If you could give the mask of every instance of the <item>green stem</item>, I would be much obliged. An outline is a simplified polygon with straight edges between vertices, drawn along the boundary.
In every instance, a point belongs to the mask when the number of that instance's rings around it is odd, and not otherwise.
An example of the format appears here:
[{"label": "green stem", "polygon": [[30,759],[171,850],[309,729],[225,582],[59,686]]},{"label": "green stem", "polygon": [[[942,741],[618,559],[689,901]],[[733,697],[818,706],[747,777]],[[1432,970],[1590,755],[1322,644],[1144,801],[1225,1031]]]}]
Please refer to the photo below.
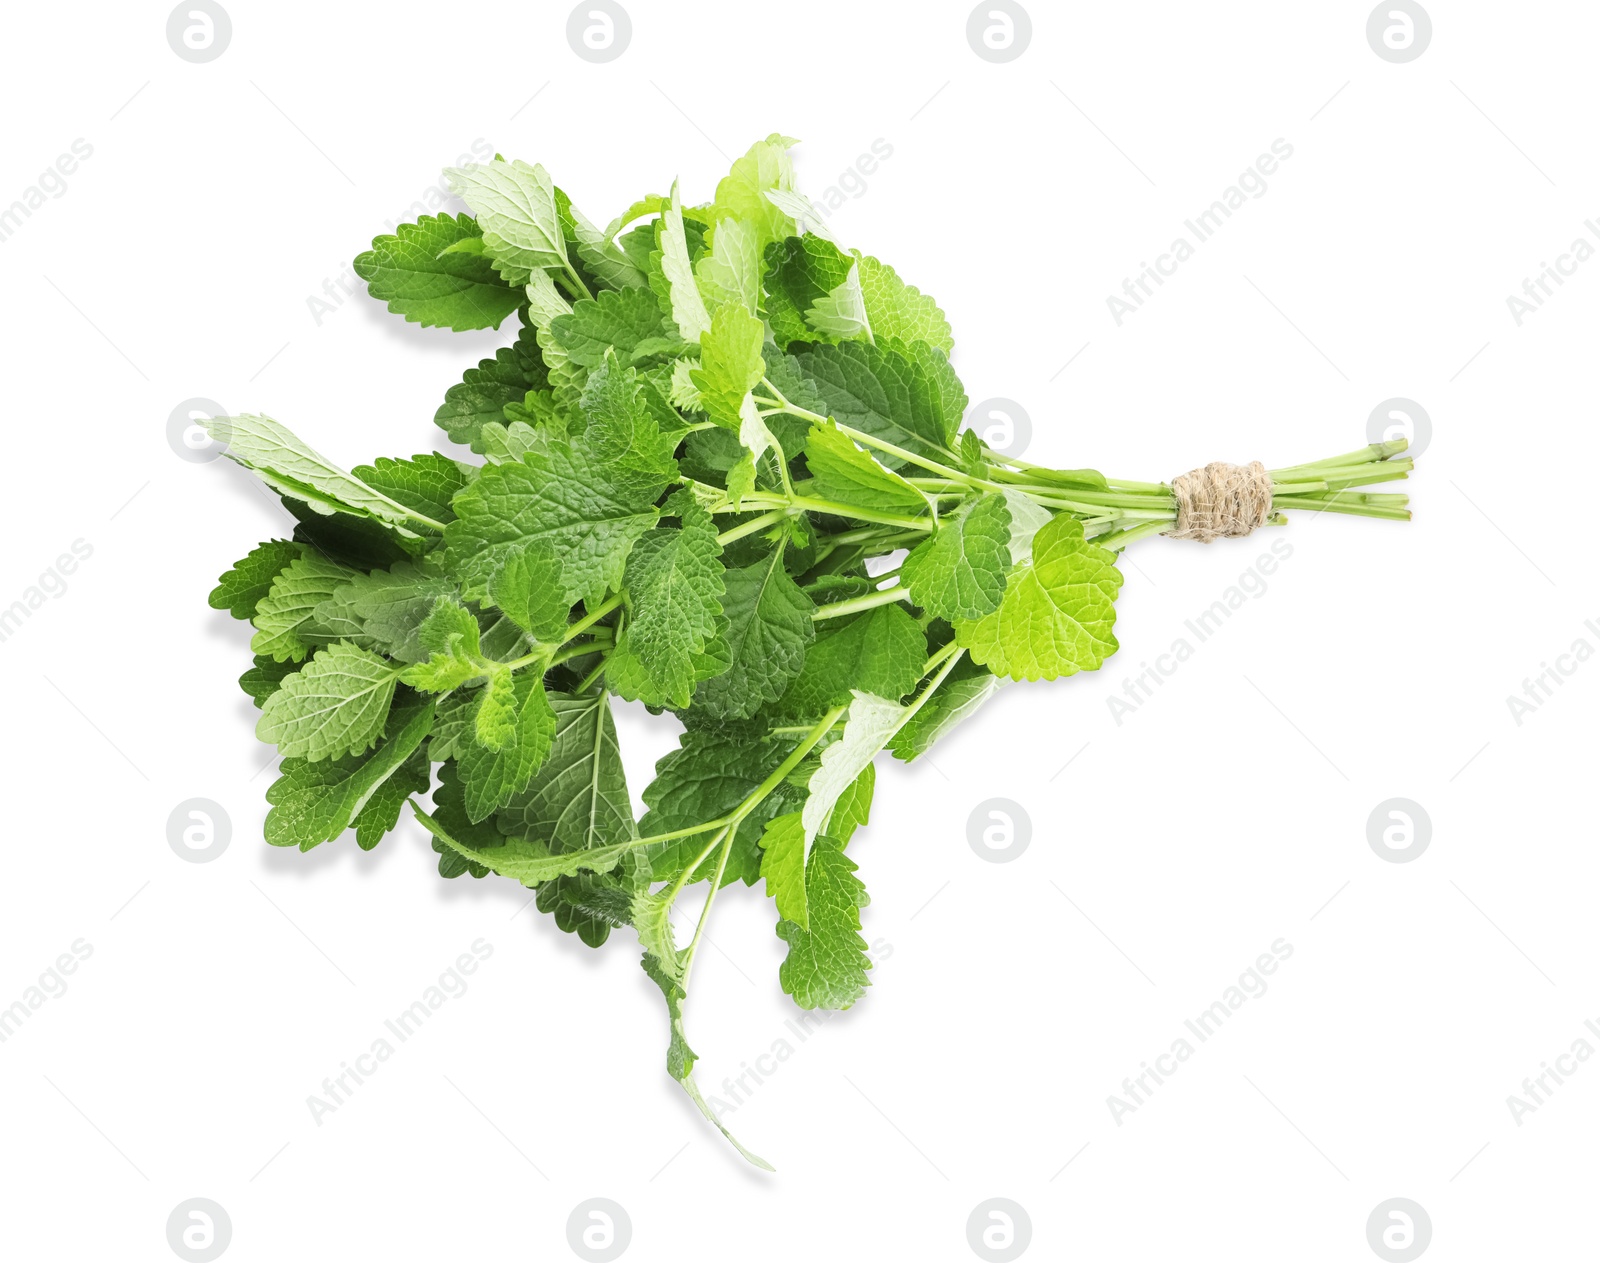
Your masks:
[{"label": "green stem", "polygon": [[740,524],[718,535],[717,542],[724,546],[734,541],[783,521],[789,514],[787,509],[777,508],[762,514],[755,518]]},{"label": "green stem", "polygon": [[605,669],[608,659],[602,656],[601,661],[590,671],[578,685],[574,691],[578,694],[586,692],[595,682]]},{"label": "green stem", "polygon": [[934,528],[934,520],[882,513],[850,505],[803,496],[793,496],[789,502],[797,508],[829,515],[899,527],[903,529],[931,532]]},{"label": "green stem", "polygon": [[813,621],[823,621],[883,605],[905,600],[910,596],[909,590],[900,584],[892,588],[878,591],[867,595],[817,607],[812,614]]},{"label": "green stem", "polygon": [[692,940],[685,950],[681,986],[687,992],[689,976],[697,948],[708,920],[711,907],[721,885],[729,855],[740,824],[799,764],[833,727],[848,708],[846,704],[835,707],[810,729],[807,735],[764,781],[744,799],[736,809],[726,817],[722,831],[676,881],[668,900],[669,906],[687,881],[719,842],[722,848],[715,873]]}]

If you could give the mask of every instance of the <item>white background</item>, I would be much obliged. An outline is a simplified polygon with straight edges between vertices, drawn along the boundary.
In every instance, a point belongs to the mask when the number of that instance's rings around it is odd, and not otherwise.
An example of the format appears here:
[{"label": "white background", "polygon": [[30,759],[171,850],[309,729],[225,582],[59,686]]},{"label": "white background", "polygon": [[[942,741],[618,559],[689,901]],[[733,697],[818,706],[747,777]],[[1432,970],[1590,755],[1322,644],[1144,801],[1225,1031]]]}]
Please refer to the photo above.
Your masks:
[{"label": "white background", "polygon": [[[1518,1127],[1505,1100],[1597,1022],[1592,709],[1600,666],[1587,664],[1519,726],[1505,702],[1600,616],[1593,571],[1594,355],[1600,262],[1589,262],[1519,328],[1504,301],[1600,215],[1593,5],[1435,4],[1427,53],[1396,66],[1367,46],[1367,4],[1034,5],[1032,46],[1005,66],[970,51],[965,3],[631,3],[633,44],[611,65],[587,65],[566,44],[566,5],[233,3],[229,49],[204,66],[173,55],[162,4],[23,5],[10,11],[0,65],[0,207],[81,137],[94,154],[0,249],[10,535],[0,565],[0,607],[20,597],[76,538],[94,553],[0,650],[8,792],[0,918],[0,1005],[11,1003],[80,937],[94,954],[0,1049],[0,1229],[12,1258],[167,1260],[166,1216],[187,1197],[215,1199],[234,1223],[228,1260],[567,1258],[566,1217],[590,1196],[627,1209],[637,1259],[968,1258],[967,1215],[990,1196],[1025,1207],[1036,1258],[1365,1259],[1367,1215],[1391,1196],[1426,1207],[1437,1259],[1569,1258],[1589,1249],[1600,1066],[1588,1062]],[[679,175],[688,201],[708,198],[731,157],[775,129],[797,137],[802,185],[816,197],[880,137],[894,154],[832,218],[833,229],[942,301],[970,397],[1010,396],[1033,416],[1032,459],[1156,481],[1213,458],[1289,465],[1358,447],[1378,401],[1407,395],[1432,415],[1410,525],[1327,516],[1273,531],[1294,555],[1144,706],[1118,726],[1106,702],[1268,547],[1143,541],[1128,556],[1117,655],[1098,676],[1008,689],[919,766],[881,766],[872,824],[851,847],[874,898],[865,925],[884,946],[867,998],[799,1044],[766,899],[737,887],[721,902],[688,1015],[706,1091],[787,1036],[796,1051],[727,1121],[779,1174],[741,1164],[664,1074],[665,1019],[627,931],[593,953],[530,910],[510,882],[440,881],[422,831],[409,822],[369,855],[347,838],[304,856],[260,841],[270,772],[237,678],[249,630],[205,605],[216,575],[287,519],[229,463],[185,464],[166,444],[167,414],[192,395],[277,416],[341,464],[446,447],[430,416],[463,369],[511,336],[418,330],[361,295],[316,323],[306,301],[478,139],[547,168],[597,222]],[[1294,157],[1121,328],[1105,301],[1280,136]],[[318,1127],[305,1101],[480,937],[494,954],[431,1023]],[[1294,948],[1269,985],[1119,1126],[1106,1101],[1280,937]],[[167,846],[168,813],[197,795],[225,806],[234,837],[218,861],[190,865]],[[1414,863],[1384,863],[1367,844],[1368,814],[1395,795],[1424,806],[1433,843]],[[1032,845],[1013,863],[985,863],[967,844],[968,813],[1001,796],[1032,818]],[[619,714],[635,798],[674,736],[670,723]]]}]

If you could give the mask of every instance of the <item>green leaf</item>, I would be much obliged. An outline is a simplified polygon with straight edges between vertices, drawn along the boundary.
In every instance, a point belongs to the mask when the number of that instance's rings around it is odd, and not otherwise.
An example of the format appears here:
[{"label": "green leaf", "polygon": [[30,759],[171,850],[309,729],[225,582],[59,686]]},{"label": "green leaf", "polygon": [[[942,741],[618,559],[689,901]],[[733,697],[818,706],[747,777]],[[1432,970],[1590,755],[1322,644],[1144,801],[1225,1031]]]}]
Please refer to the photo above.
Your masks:
[{"label": "green leaf", "polygon": [[730,217],[738,220],[753,234],[757,249],[763,249],[768,242],[788,236],[795,231],[794,221],[765,196],[768,190],[793,191],[794,175],[788,149],[799,142],[775,132],[763,141],[758,142],[733,163],[730,173],[719,182],[711,212],[713,221],[719,223]]},{"label": "green leaf", "polygon": [[455,442],[471,446],[472,450],[482,453],[482,430],[485,425],[504,423],[506,406],[523,402],[529,392],[542,390],[549,386],[549,378],[537,345],[537,328],[525,326],[512,346],[499,349],[493,358],[480,360],[476,368],[466,369],[461,382],[447,389],[444,402],[435,413],[434,421]]},{"label": "green leaf", "polygon": [[1052,679],[1096,668],[1119,647],[1113,632],[1116,596],[1122,581],[1113,553],[1085,540],[1082,521],[1062,513],[1041,528],[1033,539],[1031,564],[1018,567],[1010,576],[999,608],[979,619],[954,623],[957,639],[977,661],[999,675],[1025,680]]},{"label": "green leaf", "polygon": [[667,890],[651,893],[646,885],[635,893],[630,909],[630,919],[639,936],[641,944],[654,960],[664,977],[681,987],[684,980],[683,959],[676,945],[670,920],[672,901]]},{"label": "green leaf", "polygon": [[331,463],[296,437],[292,432],[267,416],[249,415],[210,418],[201,423],[211,437],[225,443],[228,458],[256,473],[263,481],[285,495],[301,501],[319,514],[343,513],[375,521],[406,537],[417,538],[408,527],[416,523],[414,512]]},{"label": "green leaf", "polygon": [[264,742],[276,744],[284,757],[303,757],[315,761],[363,751],[378,739],[384,728],[398,676],[397,668],[377,655],[342,641],[316,654],[303,669],[286,678],[280,688],[265,702],[256,735]]},{"label": "green leaf", "polygon": [[844,280],[824,295],[818,297],[805,314],[806,323],[814,330],[828,338],[843,339],[864,337],[871,342],[873,334],[864,298],[858,265],[853,260]]},{"label": "green leaf", "polygon": [[491,579],[510,557],[534,541],[544,541],[559,560],[562,597],[569,603],[620,584],[628,552],[636,539],[655,524],[659,516],[654,504],[662,486],[616,478],[584,438],[552,444],[548,454],[528,454],[521,463],[489,467],[456,499],[457,520],[446,527],[447,564],[460,581],[469,600],[485,599]]},{"label": "green leaf", "polygon": [[457,839],[433,816],[426,812],[413,799],[411,808],[418,819],[433,836],[463,858],[531,887],[561,877],[570,877],[584,870],[603,873],[614,867],[634,844],[626,842],[587,851],[552,854],[545,844],[520,838],[508,838],[503,845],[482,850]]},{"label": "green leaf", "polygon": [[[495,753],[500,752],[516,738],[518,731],[518,711],[514,672],[499,664],[491,664],[474,719],[474,745]],[[468,752],[464,750],[460,758],[465,761]]]},{"label": "green leaf", "polygon": [[592,947],[603,942],[611,925],[624,923],[643,873],[633,854],[638,845],[613,727],[604,697],[569,698],[558,695],[550,699],[558,721],[550,755],[531,781],[495,819],[506,840],[493,848],[475,845],[412,806],[441,844],[463,859],[540,888],[539,908],[554,912],[559,926],[579,933]]},{"label": "green leaf", "polygon": [[[577,697],[553,694],[547,699],[557,718],[550,754],[529,783],[496,817],[500,828],[509,838],[519,838],[564,854],[594,851],[627,843],[637,835],[610,707],[605,694]],[[576,872],[587,864],[576,863],[559,871]],[[600,861],[606,868],[616,861],[614,857]]]},{"label": "green leaf", "polygon": [[763,704],[777,700],[802,668],[806,651],[816,632],[811,617],[816,604],[795,584],[783,566],[783,549],[779,548],[766,558],[726,572],[723,612],[728,624],[721,636],[729,663],[728,670],[698,684],[692,703],[712,719],[748,718]]},{"label": "green leaf", "polygon": [[[612,289],[638,288],[646,286],[646,278],[614,241],[615,231],[603,232],[593,224],[568,200],[567,211],[571,221],[571,232],[580,261],[591,274]],[[565,196],[557,189],[558,199]]]},{"label": "green leaf", "polygon": [[864,885],[856,875],[857,868],[834,839],[822,837],[813,845],[804,867],[808,926],[785,920],[778,923],[777,936],[788,944],[788,953],[779,970],[781,988],[805,1009],[842,1009],[850,1007],[870,985],[866,974],[872,966],[861,931],[860,910],[870,902]]},{"label": "green leaf", "polygon": [[259,545],[220,577],[208,600],[211,608],[228,610],[235,619],[249,620],[253,618],[260,602],[268,594],[275,578],[303,553],[301,545],[288,541],[275,539]]},{"label": "green leaf", "polygon": [[762,838],[762,855],[760,874],[765,882],[767,894],[773,898],[780,918],[805,930],[809,928],[805,880],[805,840],[799,812],[790,812],[769,821]]},{"label": "green leaf", "polygon": [[314,622],[320,629],[344,629],[343,634],[404,663],[422,663],[430,654],[419,638],[420,629],[440,597],[455,596],[456,586],[436,559],[430,557],[418,562],[399,562],[388,569],[355,574],[314,609]]},{"label": "green leaf", "polygon": [[568,258],[551,179],[541,166],[498,160],[445,170],[452,189],[473,210],[495,267],[510,284],[526,285],[532,273],[548,268],[566,268]]},{"label": "green leaf", "polygon": [[963,504],[957,513],[941,520],[940,529],[910,552],[901,565],[901,580],[910,590],[915,603],[936,616],[950,622],[981,617],[999,607],[1011,561],[1009,549],[1012,519],[1004,495],[989,494]]},{"label": "green leaf", "polygon": [[900,339],[908,343],[921,341],[930,344],[949,356],[953,349],[951,329],[943,313],[934,300],[901,280],[893,268],[871,256],[858,255],[859,283],[868,324],[877,337]]},{"label": "green leaf", "polygon": [[[770,738],[721,726],[712,730],[692,729],[681,734],[679,746],[656,763],[656,775],[642,795],[649,810],[639,828],[644,836],[676,832],[721,818],[733,811],[793,749],[793,738]],[[758,805],[740,822],[723,875],[724,886],[738,879],[753,885],[759,874],[761,833],[767,820],[787,810],[798,795],[785,785]],[[650,844],[647,851],[656,880],[673,879],[694,860],[712,839],[713,830]],[[691,875],[693,880],[709,880],[717,867],[715,852]]]},{"label": "green leaf", "polygon": [[761,381],[765,368],[762,352],[764,329],[762,321],[739,306],[727,305],[718,308],[707,330],[700,338],[701,354],[699,367],[691,369],[689,376],[699,395],[699,405],[718,426],[738,432],[745,422],[745,403],[753,387]]},{"label": "green leaf", "polygon": [[266,596],[259,601],[252,620],[256,630],[251,642],[252,653],[279,661],[303,661],[312,647],[300,633],[310,623],[318,606],[358,573],[312,552],[307,552],[278,574],[273,580]]},{"label": "green leaf", "polygon": [[875,766],[869,763],[836,802],[824,831],[842,846],[847,844],[857,829],[868,824],[875,786]]},{"label": "green leaf", "polygon": [[602,290],[594,299],[581,300],[574,304],[571,313],[556,317],[550,324],[551,333],[574,364],[586,369],[598,368],[604,361],[609,348],[625,363],[629,361],[637,347],[648,339],[659,338],[666,332],[661,309],[654,295],[647,289]]},{"label": "green leaf", "polygon": [[239,677],[238,683],[243,691],[250,696],[258,709],[281,685],[283,680],[297,669],[297,664],[291,661],[279,662],[268,656],[256,656],[253,660],[253,666]]},{"label": "green leaf", "polygon": [[517,626],[539,641],[555,644],[564,638],[571,606],[561,593],[560,564],[549,541],[535,539],[511,554],[489,580],[489,600]]},{"label": "green leaf", "polygon": [[807,842],[813,842],[827,825],[837,803],[906,721],[908,709],[891,700],[857,691],[850,705],[841,737],[824,751],[818,767],[808,781],[808,795],[801,815]]},{"label": "green leaf", "polygon": [[798,349],[794,358],[826,406],[819,410],[843,424],[920,455],[949,462],[948,448],[958,430],[968,400],[950,364],[940,351],[925,343],[907,343],[881,336],[876,344],[854,341]]},{"label": "green leaf", "polygon": [[819,716],[832,707],[849,701],[855,689],[893,701],[914,690],[922,675],[928,654],[926,638],[921,626],[899,605],[881,605],[847,620],[831,620],[807,652],[803,668],[777,705],[784,714],[806,717]]},{"label": "green leaf", "polygon": [[631,690],[649,704],[688,707],[708,642],[717,634],[724,592],[722,553],[713,519],[686,493],[680,493],[668,504],[668,511],[680,514],[681,525],[676,528],[657,527],[645,533],[635,544],[626,563],[624,589],[628,620],[607,668],[615,671],[621,659],[631,659],[643,674],[649,688]]},{"label": "green leaf", "polygon": [[350,472],[373,490],[406,508],[442,523],[448,522],[454,515],[451,505],[454,496],[470,482],[478,470],[437,453],[424,453],[407,459],[379,458],[371,465],[357,466]]},{"label": "green leaf", "polygon": [[[824,331],[807,319],[807,313],[828,296],[849,285],[855,261],[832,242],[815,234],[791,237],[767,246],[764,258],[765,268],[764,282],[766,315],[779,345],[816,341],[820,333],[833,342],[841,336],[855,336],[861,328],[844,335]],[[860,288],[858,279],[853,292],[859,300]]]},{"label": "green leaf", "polygon": [[592,373],[582,395],[582,409],[590,424],[583,439],[612,481],[619,485],[638,486],[655,494],[678,474],[673,454],[679,440],[678,432],[662,433],[659,415],[650,407],[649,396],[652,392],[635,369],[623,365],[609,351],[602,365]]},{"label": "green leaf", "polygon": [[[497,751],[479,742],[464,742],[457,759],[468,819],[474,823],[481,822],[523,790],[550,753],[556,730],[556,716],[547,698],[541,675],[531,670],[507,679],[511,692],[512,727],[508,738]],[[490,690],[485,690],[485,702],[479,705],[486,705]]]},{"label": "green leaf", "polygon": [[752,314],[759,312],[761,296],[761,258],[758,232],[737,219],[728,218],[718,222],[709,236],[707,253],[696,262],[695,271],[698,287],[708,308],[713,312],[725,305],[734,305]]},{"label": "green leaf", "polygon": [[929,508],[927,500],[918,489],[890,470],[838,429],[835,424],[813,425],[806,441],[807,464],[814,481],[816,494],[822,498],[858,507],[899,514],[920,515]]},{"label": "green leaf", "polygon": [[415,633],[417,642],[429,655],[426,659],[403,669],[399,676],[409,686],[428,692],[445,692],[459,687],[468,681],[489,674],[491,665],[484,660],[481,650],[480,626],[476,618],[452,596],[439,596]]},{"label": "green leaf", "polygon": [[[369,806],[378,808],[364,830],[358,829],[358,843],[369,850],[393,824],[399,810],[396,803],[386,825],[380,824],[389,804],[374,804],[375,796],[410,760],[427,736],[433,720],[434,703],[420,700],[395,708],[389,718],[386,737],[374,752],[318,760],[294,757],[284,759],[278,780],[267,790],[267,800],[272,806],[264,826],[265,841],[274,846],[296,846],[304,852],[323,842],[336,840]],[[414,784],[415,775],[399,778],[403,785]],[[426,789],[426,764],[424,760],[422,789]]]},{"label": "green leaf", "polygon": [[[433,794],[434,809],[430,815],[440,830],[456,841],[479,851],[491,850],[504,845],[504,839],[492,822],[474,825],[467,819],[457,767],[454,763],[446,763],[440,768],[439,783]],[[452,880],[466,873],[479,880],[492,872],[489,868],[470,859],[441,840],[440,833],[430,829],[432,849],[439,855],[438,868],[441,877]],[[451,699],[439,703],[439,712],[443,711]]]},{"label": "green leaf", "polygon": [[389,311],[424,326],[464,330],[496,327],[526,300],[521,291],[502,282],[489,260],[475,253],[449,248],[479,238],[479,226],[468,216],[422,216],[417,222],[397,225],[395,235],[374,238],[371,250],[358,255],[352,266],[366,283],[373,298],[387,303]]},{"label": "green leaf", "polygon": [[890,748],[894,757],[909,762],[925,752],[947,732],[973,713],[998,691],[1006,681],[964,658],[913,717],[909,719],[891,741]]},{"label": "green leaf", "polygon": [[1050,511],[1038,505],[1028,496],[1020,492],[1008,490],[1004,493],[1010,517],[1010,536],[1008,546],[1010,558],[1013,565],[1025,563],[1031,558],[1033,541],[1039,530],[1050,521],[1053,515]]},{"label": "green leaf", "polygon": [[[641,962],[648,977],[660,987],[665,997],[669,1015],[669,1039],[667,1067],[670,1076],[681,1083],[689,1084],[693,1065],[698,1058],[689,1045],[684,1032],[682,1004],[686,996],[680,981],[667,969],[656,955],[647,951]],[[715,1121],[714,1117],[708,1109],[703,1111]]]},{"label": "green leaf", "polygon": [[672,189],[670,205],[663,211],[660,225],[661,271],[668,288],[671,317],[683,338],[691,342],[697,341],[710,326],[710,318],[696,283],[685,233],[683,216],[676,181]]},{"label": "green leaf", "polygon": [[370,851],[396,826],[405,803],[411,795],[427,793],[431,783],[431,766],[425,749],[420,747],[373,791],[354,819],[357,845],[364,851]]}]

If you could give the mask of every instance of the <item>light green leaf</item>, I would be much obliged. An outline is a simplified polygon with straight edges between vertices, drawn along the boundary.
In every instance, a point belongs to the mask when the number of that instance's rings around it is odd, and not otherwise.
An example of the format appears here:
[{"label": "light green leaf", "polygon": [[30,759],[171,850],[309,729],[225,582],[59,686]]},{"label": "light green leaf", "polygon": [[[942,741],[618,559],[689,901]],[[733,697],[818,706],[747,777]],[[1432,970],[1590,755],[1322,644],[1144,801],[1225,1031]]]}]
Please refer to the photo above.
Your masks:
[{"label": "light green leaf", "polygon": [[804,830],[799,812],[792,812],[769,820],[762,838],[762,857],[760,873],[765,882],[767,894],[773,898],[780,918],[806,930],[809,926],[805,881],[805,845]]},{"label": "light green leaf", "polygon": [[476,618],[452,596],[439,596],[417,631],[417,642],[429,655],[425,660],[406,667],[400,673],[400,679],[411,687],[430,692],[446,692],[487,673],[490,668],[481,655],[480,628]]},{"label": "light green leaf", "polygon": [[413,512],[327,460],[270,417],[248,414],[230,417],[214,417],[201,422],[209,436],[226,444],[228,458],[251,470],[274,489],[303,502],[320,514],[344,513],[379,521],[405,538],[419,538],[408,527],[417,521]]},{"label": "light green leaf", "polygon": [[[573,311],[573,305],[556,287],[548,272],[538,271],[532,273],[526,285],[526,292],[529,302],[528,317],[537,332],[548,332],[554,320]],[[547,368],[553,371],[556,367],[567,363],[566,352],[552,339],[536,338]]]},{"label": "light green leaf", "polygon": [[526,285],[531,274],[546,268],[564,268],[569,264],[552,182],[542,166],[498,160],[445,170],[452,189],[474,212],[487,249],[509,284]]},{"label": "light green leaf", "polygon": [[812,233],[836,245],[840,243],[825,221],[823,212],[802,194],[791,190],[772,189],[767,191],[765,195],[770,202],[794,221],[796,234]]},{"label": "light green leaf", "polygon": [[[530,669],[512,677],[507,672],[511,709],[511,732],[498,750],[478,741],[461,743],[456,759],[464,794],[464,806],[470,822],[481,822],[523,790],[551,752],[556,730],[556,716],[545,693],[542,676]],[[490,690],[485,690],[486,699],[480,706],[480,718]]]},{"label": "light green leaf", "polygon": [[631,905],[631,919],[645,950],[655,959],[662,974],[673,983],[681,987],[684,981],[682,957],[675,943],[670,917],[672,902],[666,890],[651,894],[646,886],[635,893]]},{"label": "light green leaf", "polygon": [[1034,537],[1042,527],[1050,521],[1053,515],[1022,492],[1007,489],[1004,494],[1010,517],[1010,537],[1007,545],[1012,565],[1025,563],[1031,558]]},{"label": "light green leaf", "polygon": [[684,231],[682,211],[676,181],[672,190],[670,205],[662,213],[660,240],[662,255],[662,271],[669,287],[672,318],[683,338],[691,342],[697,341],[710,326],[710,317],[696,284]]},{"label": "light green leaf", "polygon": [[560,564],[549,541],[534,539],[507,556],[504,563],[489,579],[489,598],[512,622],[537,640],[555,644],[563,638],[572,606],[562,594]]},{"label": "light green leaf", "polygon": [[514,673],[501,664],[489,664],[486,680],[474,718],[474,745],[495,753],[502,751],[517,735],[517,698]]},{"label": "light green leaf", "polygon": [[956,514],[943,518],[939,530],[910,552],[901,565],[901,580],[910,590],[915,603],[945,621],[979,618],[998,607],[1006,582],[1006,573],[1012,563],[1009,552],[1012,519],[1004,495],[989,494],[963,504]]},{"label": "light green leaf", "polygon": [[875,767],[870,762],[836,803],[824,831],[831,838],[839,842],[841,847],[847,844],[857,829],[868,824],[875,787]]},{"label": "light green leaf", "polygon": [[576,207],[568,205],[579,256],[585,267],[603,283],[616,289],[645,287],[646,279],[614,242],[615,232],[604,233],[584,217]]},{"label": "light green leaf", "polygon": [[944,314],[933,299],[902,281],[892,267],[871,256],[858,255],[860,289],[868,323],[877,336],[897,338],[909,343],[921,341],[932,345],[948,356],[953,351],[953,336]]},{"label": "light green leaf", "polygon": [[384,728],[398,676],[397,668],[377,655],[341,641],[316,654],[303,669],[286,678],[280,688],[267,700],[256,729],[259,740],[277,745],[284,757],[303,757],[315,761],[363,751],[377,740]]},{"label": "light green leaf", "polygon": [[739,306],[729,304],[718,308],[707,330],[700,338],[701,354],[699,366],[691,368],[689,376],[700,397],[700,406],[719,426],[737,431],[743,423],[742,409],[754,386],[761,381],[765,368],[762,352],[764,329],[762,321]]},{"label": "light green leaf", "polygon": [[787,150],[798,142],[775,132],[763,141],[758,142],[733,163],[730,173],[718,183],[711,214],[715,223],[731,217],[740,221],[755,234],[757,249],[764,248],[767,243],[791,235],[795,226],[789,215],[765,196],[769,190],[793,191],[794,185],[793,168]]},{"label": "light green leaf", "polygon": [[841,737],[824,751],[819,765],[808,782],[808,795],[802,814],[806,843],[811,844],[827,824],[837,802],[905,722],[909,710],[893,701],[857,691],[850,705]]},{"label": "light green leaf", "polygon": [[708,309],[714,313],[721,306],[732,304],[754,315],[759,309],[761,259],[757,233],[738,219],[727,218],[718,222],[711,232],[707,253],[695,264],[695,274],[701,294]]},{"label": "light green leaf", "polygon": [[979,619],[954,623],[957,641],[968,649],[973,659],[998,674],[1026,680],[1052,679],[1096,668],[1119,647],[1113,633],[1115,614],[1114,602],[1122,581],[1113,553],[1085,540],[1082,522],[1066,513],[1053,518],[1034,536],[1031,562],[1012,571],[999,608]]},{"label": "light green leaf", "polygon": [[873,329],[864,300],[859,265],[853,261],[843,281],[815,300],[805,314],[806,323],[816,331],[830,337],[844,339],[865,337],[869,342],[873,340]]}]

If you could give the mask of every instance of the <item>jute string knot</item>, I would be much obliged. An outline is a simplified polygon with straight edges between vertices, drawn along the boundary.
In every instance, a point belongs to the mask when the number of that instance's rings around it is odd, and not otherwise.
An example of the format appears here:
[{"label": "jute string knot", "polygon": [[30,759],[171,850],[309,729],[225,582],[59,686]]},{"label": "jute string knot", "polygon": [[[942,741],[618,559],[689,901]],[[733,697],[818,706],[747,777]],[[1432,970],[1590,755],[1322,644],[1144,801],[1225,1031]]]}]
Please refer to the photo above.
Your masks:
[{"label": "jute string knot", "polygon": [[1255,461],[1243,466],[1222,462],[1213,462],[1174,478],[1171,485],[1176,503],[1176,521],[1173,529],[1163,533],[1172,538],[1197,540],[1206,544],[1217,538],[1246,536],[1269,521],[1272,513],[1272,480],[1262,463]]}]

